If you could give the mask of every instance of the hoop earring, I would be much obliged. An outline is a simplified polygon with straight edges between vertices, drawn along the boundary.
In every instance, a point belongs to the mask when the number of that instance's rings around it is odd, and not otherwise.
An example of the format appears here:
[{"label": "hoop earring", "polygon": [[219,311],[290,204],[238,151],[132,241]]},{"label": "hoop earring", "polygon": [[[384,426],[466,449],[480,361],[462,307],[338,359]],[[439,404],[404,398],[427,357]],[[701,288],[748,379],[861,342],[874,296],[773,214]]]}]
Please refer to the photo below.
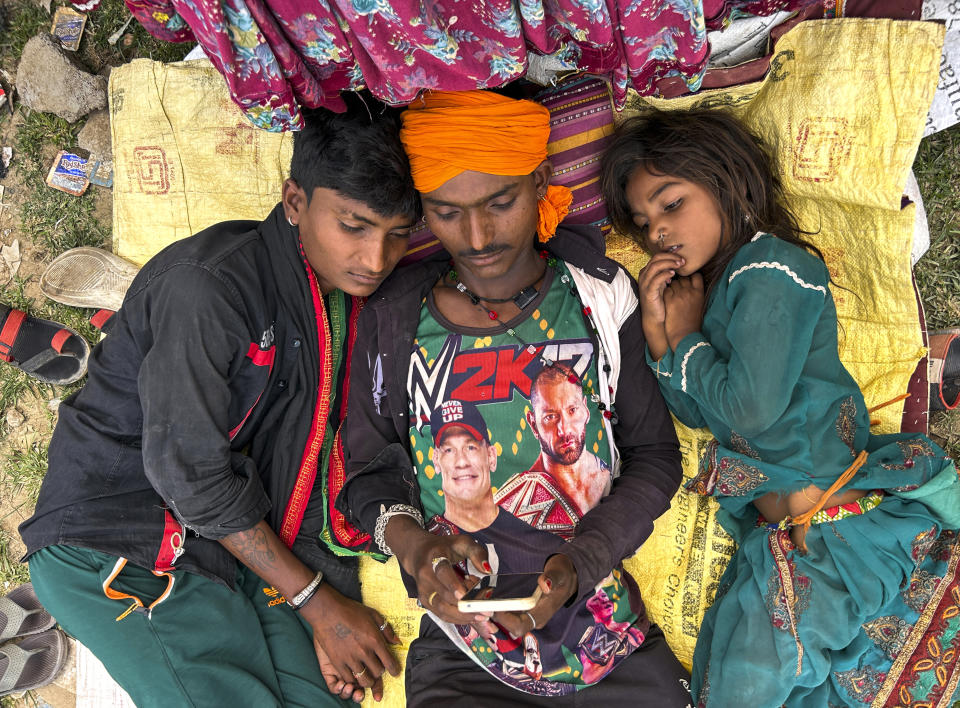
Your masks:
[{"label": "hoop earring", "polygon": [[291,216],[286,216],[287,221],[290,226],[296,228],[297,224],[294,223],[290,217]]}]

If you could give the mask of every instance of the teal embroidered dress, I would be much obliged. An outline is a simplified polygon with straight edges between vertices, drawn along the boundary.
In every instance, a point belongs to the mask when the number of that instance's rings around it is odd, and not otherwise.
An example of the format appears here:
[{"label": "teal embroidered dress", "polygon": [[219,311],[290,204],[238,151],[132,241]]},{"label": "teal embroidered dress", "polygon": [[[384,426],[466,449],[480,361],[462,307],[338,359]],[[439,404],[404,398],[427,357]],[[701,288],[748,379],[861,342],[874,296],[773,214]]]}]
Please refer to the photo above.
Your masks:
[{"label": "teal embroidered dress", "polygon": [[[858,386],[839,360],[836,315],[826,267],[818,258],[769,234],[759,234],[737,253],[711,294],[700,332],[691,334],[657,363],[647,356],[671,410],[685,425],[709,428],[716,438],[687,489],[716,497],[721,507],[718,518],[739,544],[701,626],[694,657],[692,690],[700,706],[810,706],[862,706],[890,693],[897,673],[891,670],[944,575],[960,523],[960,484],[952,462],[925,435],[870,435],[868,411]],[[813,484],[826,490],[865,449],[869,458],[844,489],[876,491],[856,503],[818,513],[806,537],[807,554],[794,547],[787,531],[768,527],[751,502],[768,492],[788,493]],[[931,686],[931,698],[952,688]]]}]

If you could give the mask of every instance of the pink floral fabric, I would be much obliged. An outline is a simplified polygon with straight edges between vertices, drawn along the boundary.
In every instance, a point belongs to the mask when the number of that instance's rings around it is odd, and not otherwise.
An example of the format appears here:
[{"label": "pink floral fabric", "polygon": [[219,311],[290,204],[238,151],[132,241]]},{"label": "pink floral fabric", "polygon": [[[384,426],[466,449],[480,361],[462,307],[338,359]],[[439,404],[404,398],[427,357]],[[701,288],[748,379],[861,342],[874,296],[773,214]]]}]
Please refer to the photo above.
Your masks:
[{"label": "pink floral fabric", "polygon": [[339,91],[368,87],[374,95],[391,104],[408,104],[424,89],[461,90],[496,87],[525,75],[535,54],[543,67],[558,74],[586,72],[609,80],[615,102],[621,106],[629,86],[644,94],[655,94],[660,80],[678,75],[692,91],[698,89],[709,53],[706,32],[725,23],[735,13],[763,14],[810,5],[814,0],[496,0],[485,2],[461,0],[126,0],[128,7],[149,32],[162,40],[199,42],[227,82],[232,97],[256,126],[275,132],[302,127],[301,107],[342,108]]}]

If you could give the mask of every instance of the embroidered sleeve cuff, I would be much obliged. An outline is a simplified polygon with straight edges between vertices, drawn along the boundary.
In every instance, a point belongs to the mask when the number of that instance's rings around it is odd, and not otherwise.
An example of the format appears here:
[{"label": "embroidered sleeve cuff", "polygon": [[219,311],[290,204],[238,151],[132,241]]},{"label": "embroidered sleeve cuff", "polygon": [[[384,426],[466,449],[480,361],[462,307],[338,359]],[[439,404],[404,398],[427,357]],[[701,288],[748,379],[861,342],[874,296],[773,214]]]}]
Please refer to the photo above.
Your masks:
[{"label": "embroidered sleeve cuff", "polygon": [[704,338],[700,332],[695,332],[684,337],[673,353],[673,363],[670,380],[672,387],[686,393],[688,392],[689,377],[692,375],[698,356],[702,356],[712,346]]},{"label": "embroidered sleeve cuff", "polygon": [[674,353],[668,349],[668,350],[660,360],[656,360],[652,357],[648,346],[645,346],[645,352],[646,360],[651,369],[659,382],[667,382],[670,380],[674,362]]}]

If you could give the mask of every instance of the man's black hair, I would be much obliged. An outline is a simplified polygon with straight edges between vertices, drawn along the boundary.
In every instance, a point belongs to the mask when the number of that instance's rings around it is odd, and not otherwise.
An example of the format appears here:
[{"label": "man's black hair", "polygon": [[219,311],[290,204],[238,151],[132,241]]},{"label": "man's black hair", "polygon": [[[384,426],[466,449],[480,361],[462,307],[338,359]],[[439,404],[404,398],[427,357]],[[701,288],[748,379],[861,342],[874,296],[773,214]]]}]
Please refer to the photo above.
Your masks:
[{"label": "man's black hair", "polygon": [[317,187],[335,190],[344,196],[364,203],[380,216],[408,215],[417,219],[421,213],[420,199],[413,183],[407,158],[399,138],[400,110],[388,107],[365,92],[361,95],[345,91],[343,97],[348,109],[343,114],[320,109],[304,110],[305,127],[295,134],[290,176],[306,193],[309,201]]}]

